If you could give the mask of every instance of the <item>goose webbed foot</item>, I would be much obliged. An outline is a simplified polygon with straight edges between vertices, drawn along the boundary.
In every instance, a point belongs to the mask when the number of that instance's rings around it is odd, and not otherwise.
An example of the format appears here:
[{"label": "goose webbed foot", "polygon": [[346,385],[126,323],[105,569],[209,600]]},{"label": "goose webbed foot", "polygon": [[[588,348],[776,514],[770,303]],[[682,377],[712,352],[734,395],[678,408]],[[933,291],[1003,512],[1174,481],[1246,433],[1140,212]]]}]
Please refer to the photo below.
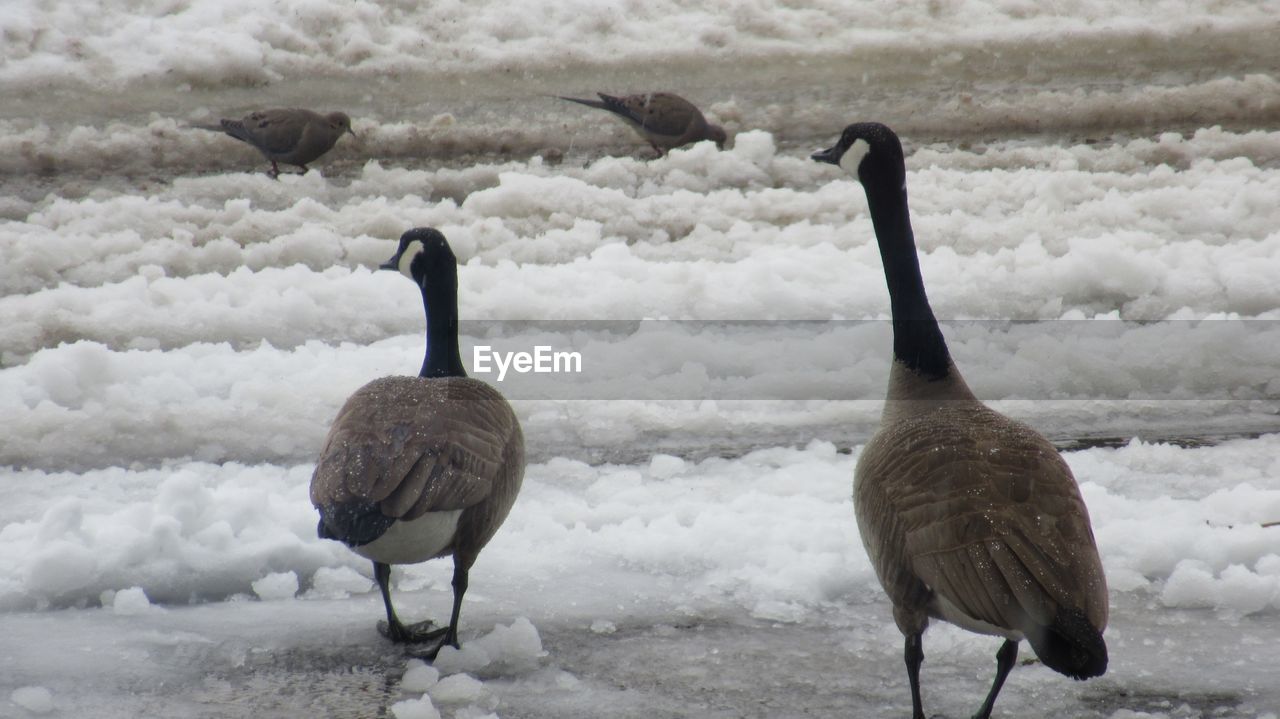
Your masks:
[{"label": "goose webbed foot", "polygon": [[456,631],[450,626],[436,627],[433,621],[429,620],[405,626],[399,623],[389,624],[385,621],[379,621],[376,626],[380,634],[395,643],[416,645],[431,644],[424,652],[412,649],[408,652],[411,656],[428,661],[434,661],[444,646],[459,648]]},{"label": "goose webbed foot", "polygon": [[384,637],[395,643],[402,644],[422,644],[438,640],[448,632],[448,627],[437,627],[433,621],[428,620],[407,625],[403,624],[398,621],[391,623],[384,621],[377,622],[377,630]]},{"label": "goose webbed foot", "polygon": [[456,649],[460,648],[456,636],[456,632],[450,627],[446,627],[431,633],[439,639],[433,646],[422,652],[412,651],[409,653],[413,656],[428,662],[434,661],[437,657],[440,651],[446,646],[451,646]]}]

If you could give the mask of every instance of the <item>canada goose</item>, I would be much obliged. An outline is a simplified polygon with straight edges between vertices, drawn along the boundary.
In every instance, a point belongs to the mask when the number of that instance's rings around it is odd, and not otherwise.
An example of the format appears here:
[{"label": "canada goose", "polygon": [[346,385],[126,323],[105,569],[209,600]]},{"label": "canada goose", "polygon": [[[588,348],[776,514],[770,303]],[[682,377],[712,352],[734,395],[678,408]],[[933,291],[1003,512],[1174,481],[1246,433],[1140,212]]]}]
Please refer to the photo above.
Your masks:
[{"label": "canada goose", "polygon": [[727,136],[722,127],[707,122],[701,111],[689,101],[672,93],[659,92],[617,96],[598,93],[600,101],[560,96],[565,100],[608,111],[620,117],[648,142],[661,157],[670,149],[705,140],[713,140],[719,149],[723,149]]},{"label": "canada goose", "polygon": [[861,537],[880,581],[893,604],[893,616],[905,639],[905,656],[915,719],[924,718],[919,686],[923,633],[930,618],[942,619],[969,630],[1006,638],[998,653],[996,678],[976,718],[986,719],[1016,659],[1019,641],[1025,638],[1045,666],[1078,680],[1098,676],[1107,670],[1107,651],[1102,635],[1108,616],[1108,594],[1085,505],[1069,468],[1052,445],[1039,433],[984,406],[970,391],[952,361],[943,336],[926,297],[908,213],[904,155],[897,135],[880,123],[859,123],[848,126],[835,146],[814,154],[811,159],[839,166],[862,181],[890,292],[894,345],[888,392],[879,430],[864,448],[855,471],[853,497]]},{"label": "canada goose", "polygon": [[[310,498],[320,514],[318,536],[343,542],[357,554],[372,561],[388,619],[377,626],[382,634],[397,643],[419,643],[440,640],[424,656],[432,659],[445,644],[458,647],[457,628],[470,567],[506,517],[521,486],[525,465],[521,426],[506,399],[487,383],[467,377],[459,353],[457,313],[457,261],[443,235],[434,229],[417,229],[402,234],[396,254],[380,268],[398,270],[420,286],[427,315],[427,351],[419,377],[395,376],[378,378],[356,391],[341,408],[325,441],[311,481]],[[415,563],[453,555],[453,607],[448,627],[433,630],[429,621],[405,627],[396,616],[390,596],[390,565]]]},{"label": "canada goose", "polygon": [[256,147],[271,163],[272,169],[268,174],[273,178],[279,175],[278,163],[297,165],[307,172],[306,165],[331,150],[343,133],[354,135],[349,117],[340,111],[322,115],[307,109],[290,108],[286,109],[271,109],[252,112],[241,119],[222,119],[219,125],[199,125],[201,129],[219,131]]}]

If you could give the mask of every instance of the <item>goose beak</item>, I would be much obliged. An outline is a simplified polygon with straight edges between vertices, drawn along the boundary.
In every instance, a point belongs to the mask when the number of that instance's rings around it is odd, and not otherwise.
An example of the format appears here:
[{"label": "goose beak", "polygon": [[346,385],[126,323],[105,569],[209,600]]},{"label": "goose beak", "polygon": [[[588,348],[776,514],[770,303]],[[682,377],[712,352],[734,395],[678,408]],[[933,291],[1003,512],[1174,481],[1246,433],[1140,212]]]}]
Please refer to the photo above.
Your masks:
[{"label": "goose beak", "polygon": [[399,264],[401,256],[401,252],[398,252],[388,260],[378,266],[379,269],[388,270],[399,271]]},{"label": "goose beak", "polygon": [[815,151],[810,158],[815,161],[839,166],[841,153],[838,152],[838,146],[834,146],[824,150]]}]

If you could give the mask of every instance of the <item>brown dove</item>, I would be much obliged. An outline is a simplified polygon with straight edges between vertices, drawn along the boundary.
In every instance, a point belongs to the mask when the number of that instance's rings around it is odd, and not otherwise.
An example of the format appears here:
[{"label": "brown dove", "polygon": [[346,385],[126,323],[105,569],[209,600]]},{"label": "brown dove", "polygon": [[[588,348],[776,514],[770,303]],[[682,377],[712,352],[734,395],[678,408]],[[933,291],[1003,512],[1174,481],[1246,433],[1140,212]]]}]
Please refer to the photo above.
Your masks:
[{"label": "brown dove", "polygon": [[269,109],[252,112],[241,119],[222,119],[219,125],[198,126],[204,129],[219,131],[256,147],[271,164],[270,177],[279,177],[278,163],[296,165],[306,172],[306,164],[313,161],[332,149],[342,134],[347,133],[354,137],[349,116],[341,112],[334,112],[324,115],[305,109],[290,108],[286,109]]},{"label": "brown dove", "polygon": [[613,96],[598,92],[600,101],[560,96],[565,100],[609,111],[622,119],[634,129],[662,156],[670,149],[705,140],[713,140],[719,149],[723,149],[727,134],[722,127],[708,123],[699,109],[687,100],[673,93],[657,92],[619,96]]}]

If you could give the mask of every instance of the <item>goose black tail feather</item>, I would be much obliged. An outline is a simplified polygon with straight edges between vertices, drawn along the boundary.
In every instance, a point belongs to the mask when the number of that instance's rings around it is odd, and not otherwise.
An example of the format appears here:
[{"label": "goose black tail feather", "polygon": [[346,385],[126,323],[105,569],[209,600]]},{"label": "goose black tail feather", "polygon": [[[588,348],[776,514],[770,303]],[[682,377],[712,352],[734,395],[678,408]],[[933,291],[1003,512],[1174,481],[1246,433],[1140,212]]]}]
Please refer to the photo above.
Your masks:
[{"label": "goose black tail feather", "polygon": [[384,534],[396,520],[383,514],[375,504],[365,502],[348,504],[323,506],[319,510],[321,516],[317,530],[318,536],[323,539],[333,539],[342,542],[350,547],[357,547],[371,543]]},{"label": "goose black tail feather", "polygon": [[1042,631],[1029,633],[1028,639],[1034,651],[1044,664],[1053,670],[1077,680],[1082,680],[1103,675],[1107,669],[1108,659],[1107,649],[1101,631],[1094,626],[1079,609],[1060,610],[1051,626],[1043,627]]}]

